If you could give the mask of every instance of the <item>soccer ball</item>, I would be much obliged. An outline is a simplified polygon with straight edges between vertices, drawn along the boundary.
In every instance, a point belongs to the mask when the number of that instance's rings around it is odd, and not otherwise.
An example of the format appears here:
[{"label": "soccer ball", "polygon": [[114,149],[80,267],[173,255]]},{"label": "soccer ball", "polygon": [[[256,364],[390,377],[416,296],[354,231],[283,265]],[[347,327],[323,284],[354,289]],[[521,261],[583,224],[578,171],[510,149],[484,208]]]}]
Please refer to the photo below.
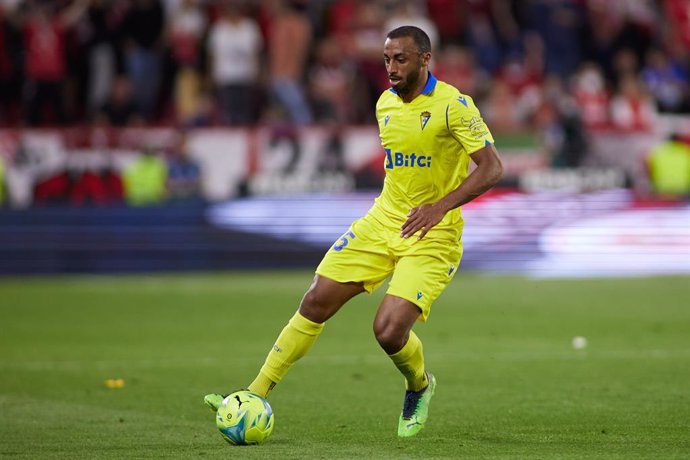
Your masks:
[{"label": "soccer ball", "polygon": [[273,430],[274,422],[273,411],[267,400],[256,394],[246,390],[240,390],[229,395],[223,400],[216,414],[216,424],[225,440],[234,445],[244,445],[261,444],[267,439]]}]

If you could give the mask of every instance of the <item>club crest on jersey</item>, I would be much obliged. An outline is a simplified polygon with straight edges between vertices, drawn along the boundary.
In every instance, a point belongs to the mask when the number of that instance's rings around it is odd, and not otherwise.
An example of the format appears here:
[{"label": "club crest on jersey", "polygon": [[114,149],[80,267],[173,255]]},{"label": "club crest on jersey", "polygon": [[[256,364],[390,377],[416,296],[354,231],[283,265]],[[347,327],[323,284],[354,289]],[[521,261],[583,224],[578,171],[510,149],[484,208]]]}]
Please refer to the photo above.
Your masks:
[{"label": "club crest on jersey", "polygon": [[421,129],[423,130],[428,122],[431,116],[430,112],[426,111],[423,111],[420,115]]}]

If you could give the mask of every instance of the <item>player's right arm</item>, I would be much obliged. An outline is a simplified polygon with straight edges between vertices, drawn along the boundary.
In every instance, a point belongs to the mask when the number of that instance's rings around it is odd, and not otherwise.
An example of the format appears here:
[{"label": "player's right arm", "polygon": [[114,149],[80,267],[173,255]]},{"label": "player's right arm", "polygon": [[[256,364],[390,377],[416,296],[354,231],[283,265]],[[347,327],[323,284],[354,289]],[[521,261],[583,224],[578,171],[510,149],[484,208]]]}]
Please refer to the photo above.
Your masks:
[{"label": "player's right arm", "polygon": [[447,109],[447,125],[450,132],[456,140],[462,147],[462,151],[469,155],[477,167],[459,186],[436,202],[419,206],[412,209],[401,229],[401,236],[406,238],[421,230],[418,239],[423,238],[429,230],[440,222],[449,211],[473,200],[497,184],[503,175],[503,167],[490,132],[483,120],[471,97],[457,93]]},{"label": "player's right arm", "polygon": [[493,144],[489,144],[469,156],[477,166],[459,186],[435,203],[421,205],[412,209],[401,229],[401,236],[406,238],[421,230],[418,239],[422,239],[430,229],[439,223],[449,211],[471,201],[487,191],[497,184],[503,176],[503,168],[502,163]]}]

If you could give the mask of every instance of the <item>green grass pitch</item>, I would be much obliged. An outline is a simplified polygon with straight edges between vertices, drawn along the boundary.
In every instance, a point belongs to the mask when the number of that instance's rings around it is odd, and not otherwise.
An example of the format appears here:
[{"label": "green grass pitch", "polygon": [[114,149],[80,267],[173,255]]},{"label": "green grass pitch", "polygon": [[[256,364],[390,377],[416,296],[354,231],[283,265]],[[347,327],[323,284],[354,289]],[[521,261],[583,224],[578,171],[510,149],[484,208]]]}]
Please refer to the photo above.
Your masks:
[{"label": "green grass pitch", "polygon": [[[269,397],[276,415],[276,428],[266,445],[236,448],[225,443],[215,428],[213,415],[201,402],[206,392],[229,391],[249,384],[280,330],[293,312],[312,277],[308,271],[110,277],[15,278],[0,280],[0,458],[89,458],[106,459],[181,458],[370,459],[467,458],[564,459],[587,458],[690,458],[690,277],[622,279],[539,280],[517,277],[489,277],[461,272],[433,307],[429,322],[415,329],[424,342],[427,366],[439,379],[427,426],[416,438],[400,440],[395,435],[403,393],[403,380],[373,339],[371,323],[382,292],[357,297],[330,321],[310,354],[298,363]],[[127,384],[121,389],[107,389],[102,382],[109,378],[123,378]],[[590,344],[583,350],[572,349],[571,338],[584,335]]]}]

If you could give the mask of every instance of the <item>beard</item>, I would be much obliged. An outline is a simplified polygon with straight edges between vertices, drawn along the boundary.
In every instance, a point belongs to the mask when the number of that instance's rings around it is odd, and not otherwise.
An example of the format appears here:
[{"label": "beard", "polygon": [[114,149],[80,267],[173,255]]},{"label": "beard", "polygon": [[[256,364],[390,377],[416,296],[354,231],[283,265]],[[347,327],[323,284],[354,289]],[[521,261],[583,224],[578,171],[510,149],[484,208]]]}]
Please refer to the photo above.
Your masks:
[{"label": "beard", "polygon": [[416,70],[409,73],[406,78],[400,81],[394,88],[397,93],[401,95],[406,95],[412,92],[416,87],[420,77],[420,70]]}]

